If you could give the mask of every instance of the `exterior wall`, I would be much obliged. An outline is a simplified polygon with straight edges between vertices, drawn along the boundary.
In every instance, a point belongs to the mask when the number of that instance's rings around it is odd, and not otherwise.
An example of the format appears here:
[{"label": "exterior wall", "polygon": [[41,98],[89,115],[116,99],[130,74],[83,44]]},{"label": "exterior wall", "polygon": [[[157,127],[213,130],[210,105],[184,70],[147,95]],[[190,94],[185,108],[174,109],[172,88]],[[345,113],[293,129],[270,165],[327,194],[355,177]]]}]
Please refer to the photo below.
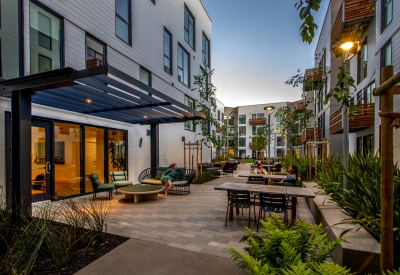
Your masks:
[{"label": "exterior wall", "polygon": [[[157,1],[155,5],[149,0],[131,1],[132,46],[117,37],[115,33],[115,8],[114,1],[104,1],[93,3],[89,1],[63,1],[41,0],[39,2],[64,17],[63,21],[64,25],[64,59],[65,67],[71,67],[78,70],[85,69],[86,65],[86,33],[90,34],[106,44],[107,58],[105,62],[138,79],[141,66],[151,72],[152,87],[183,103],[185,94],[194,99],[199,99],[198,92],[192,90],[194,80],[193,75],[198,74],[202,65],[202,35],[204,31],[212,46],[211,20],[200,0]],[[34,104],[32,110],[33,115],[65,120],[73,122],[90,124],[128,130],[128,171],[131,179],[135,181],[142,170],[150,166],[150,137],[146,137],[148,126],[132,125],[45,107]],[[160,141],[159,162],[161,166],[176,162],[179,166],[183,166],[183,145],[180,137],[185,136],[187,142],[195,139],[195,133],[184,129],[184,123],[160,125]],[[24,74],[29,76],[31,67],[29,12],[30,0],[23,0],[24,18]],[[190,55],[190,88],[178,81],[177,64],[178,42]],[[0,98],[0,127],[1,131],[0,144],[3,152],[0,156],[0,191],[5,180],[4,131],[4,112],[10,110],[10,103],[8,99]],[[164,26],[172,35],[172,76],[164,71],[163,58],[163,38]],[[195,48],[191,48],[184,39],[184,14],[185,4],[195,19]],[[204,147],[203,152],[203,161],[211,161],[211,149]],[[138,146],[140,138],[143,138],[142,147]]]}]

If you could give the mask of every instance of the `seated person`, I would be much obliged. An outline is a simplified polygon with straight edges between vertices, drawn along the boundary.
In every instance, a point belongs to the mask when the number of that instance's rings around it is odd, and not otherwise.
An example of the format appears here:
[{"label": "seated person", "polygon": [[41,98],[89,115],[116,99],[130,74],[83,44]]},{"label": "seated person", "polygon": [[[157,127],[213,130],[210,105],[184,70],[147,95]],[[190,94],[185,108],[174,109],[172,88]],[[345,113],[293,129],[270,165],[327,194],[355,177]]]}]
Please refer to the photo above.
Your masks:
[{"label": "seated person", "polygon": [[260,161],[257,165],[257,167],[253,169],[252,174],[267,174],[267,173],[263,166],[261,162]]},{"label": "seated person", "polygon": [[169,165],[169,167],[163,174],[161,178],[161,180],[165,187],[165,194],[167,197],[168,193],[168,188],[173,189],[174,187],[175,186],[171,183],[174,182],[176,179],[177,171],[177,167],[176,163],[172,163],[174,164]]},{"label": "seated person", "polygon": [[287,180],[291,181],[296,180],[297,182],[298,178],[298,170],[297,166],[293,165],[290,165],[288,169],[288,176],[280,182],[283,182]]}]

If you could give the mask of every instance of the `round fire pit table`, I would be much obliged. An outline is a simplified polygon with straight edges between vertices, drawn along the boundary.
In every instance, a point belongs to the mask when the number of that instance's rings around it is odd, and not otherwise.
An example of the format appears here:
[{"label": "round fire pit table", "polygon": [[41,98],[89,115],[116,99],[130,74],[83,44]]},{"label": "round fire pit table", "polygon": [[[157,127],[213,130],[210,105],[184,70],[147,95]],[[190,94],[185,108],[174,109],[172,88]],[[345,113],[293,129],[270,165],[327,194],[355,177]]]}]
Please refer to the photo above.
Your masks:
[{"label": "round fire pit table", "polygon": [[159,192],[165,188],[161,186],[147,185],[135,185],[133,186],[123,187],[118,190],[122,193],[125,194],[125,199],[133,199],[135,204],[136,203],[137,203],[144,199],[151,200],[159,200]]}]

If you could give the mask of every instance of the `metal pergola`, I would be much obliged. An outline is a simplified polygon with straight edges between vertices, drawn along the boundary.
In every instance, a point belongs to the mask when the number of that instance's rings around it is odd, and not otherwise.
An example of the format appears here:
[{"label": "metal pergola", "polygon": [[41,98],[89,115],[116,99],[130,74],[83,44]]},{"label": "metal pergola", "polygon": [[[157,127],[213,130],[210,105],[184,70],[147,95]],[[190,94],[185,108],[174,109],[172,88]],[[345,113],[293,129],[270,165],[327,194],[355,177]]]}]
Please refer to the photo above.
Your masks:
[{"label": "metal pergola", "polygon": [[205,115],[153,88],[143,83],[129,75],[109,65],[104,65],[88,69],[78,70],[71,68],[65,68],[17,78],[0,82],[0,96],[11,97],[12,137],[12,169],[10,178],[12,189],[12,204],[14,209],[20,205],[24,211],[30,212],[32,198],[30,181],[31,165],[30,155],[31,149],[31,125],[32,121],[31,102],[46,106],[107,119],[131,124],[150,125],[151,139],[151,167],[157,166],[159,159],[158,151],[159,147],[159,124],[183,122],[193,120],[205,119]]}]

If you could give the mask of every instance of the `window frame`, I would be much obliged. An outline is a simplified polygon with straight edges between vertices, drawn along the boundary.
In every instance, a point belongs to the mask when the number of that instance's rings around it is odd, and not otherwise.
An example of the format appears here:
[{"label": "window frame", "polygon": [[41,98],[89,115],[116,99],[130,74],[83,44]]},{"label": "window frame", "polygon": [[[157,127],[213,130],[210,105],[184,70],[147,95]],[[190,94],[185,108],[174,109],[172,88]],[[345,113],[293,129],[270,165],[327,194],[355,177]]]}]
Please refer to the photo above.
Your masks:
[{"label": "window frame", "polygon": [[[393,0],[387,0],[387,3],[385,3],[385,0],[382,0],[381,3],[381,33],[388,27],[393,20]],[[390,4],[391,8],[391,20],[386,24],[387,13],[387,9]],[[386,4],[388,3],[389,5]]]},{"label": "window frame", "polygon": [[380,53],[381,51],[380,58],[381,56],[380,68],[384,68],[382,67],[387,66],[385,63],[386,54],[386,50],[389,46],[391,47],[390,50],[391,60],[389,65],[391,65],[393,60],[392,61],[393,54],[392,56],[393,51],[391,38],[389,41],[385,43],[383,47],[382,46]]},{"label": "window frame", "polygon": [[[185,3],[184,14],[184,39],[191,48],[195,51],[195,46],[196,42],[195,35],[195,18]],[[190,40],[190,29],[189,27],[190,23],[189,19],[192,18],[192,23],[193,21],[192,28],[193,33],[192,35],[193,39],[192,44],[193,44],[192,46],[189,40]],[[188,27],[187,30],[185,24],[186,20],[186,17],[188,17],[187,21],[188,23]],[[186,40],[186,31],[187,33],[188,40]]]},{"label": "window frame", "polygon": [[[210,42],[210,41],[204,32],[203,30],[202,35],[202,60],[203,64],[209,68],[211,68],[211,54],[210,49],[211,51]],[[204,61],[204,60],[203,56],[206,55],[204,47],[205,46],[204,41],[208,42],[207,47],[207,51],[208,55],[207,57],[208,59],[206,64]]]},{"label": "window frame", "polygon": [[[173,61],[172,42],[172,35],[166,27],[164,27],[163,36],[163,63],[164,71],[169,74],[172,75],[173,75]],[[170,37],[169,46],[169,57],[165,55],[165,34],[166,34]],[[166,71],[165,66],[165,58],[168,58],[169,62],[169,68],[170,72]]]},{"label": "window frame", "polygon": [[[150,71],[145,68],[141,66],[140,65],[139,74],[139,81],[140,81],[145,84],[151,87],[152,87],[152,75],[151,71]],[[143,71],[147,73],[148,75],[148,84],[141,81],[140,79],[140,75],[141,71]],[[140,91],[150,96],[152,95],[148,92],[141,89],[140,90]]]},{"label": "window frame", "polygon": [[[115,0],[114,6],[115,8],[115,35],[122,41],[131,46],[132,46],[132,18],[131,9],[132,5],[131,4],[131,0],[123,0],[128,2],[128,18],[129,22],[126,22],[126,21],[122,16],[117,13],[116,4],[118,0]],[[128,41],[126,41],[122,38],[117,35],[117,18],[122,21],[123,21],[123,23],[127,24],[128,28]]]},{"label": "window frame", "polygon": [[[185,93],[184,95],[184,104],[189,107],[193,109],[195,109],[195,100],[187,95]],[[195,128],[194,124],[192,120],[188,120],[184,122],[184,129],[190,131],[195,132]],[[186,99],[187,99],[189,104],[186,104]],[[190,104],[191,102],[193,105],[192,107]],[[190,125],[192,126],[189,126]]]},{"label": "window frame", "polygon": [[[246,122],[246,114],[242,114],[238,116],[238,124],[246,124],[247,120]],[[241,121],[242,119],[242,123]]]},{"label": "window frame", "polygon": [[[190,88],[191,81],[190,76],[190,59],[191,57],[189,52],[179,43],[178,42],[177,53],[177,58],[178,58],[177,62],[178,74],[177,72],[178,80],[179,82]],[[188,59],[188,65],[187,63],[188,69],[188,84],[184,83],[185,76],[184,71],[185,73],[185,66],[182,70],[179,66],[179,49],[183,50],[182,51],[182,64],[184,67],[184,54],[186,53],[188,56],[187,61]],[[180,81],[179,78],[179,70],[181,69],[183,73],[183,81]]]},{"label": "window frame", "polygon": [[[365,79],[368,77],[368,49],[367,38],[363,41],[362,46],[360,51],[357,55],[357,83],[359,84]],[[361,65],[363,68],[363,75],[361,78]]]},{"label": "window frame", "polygon": [[94,42],[98,42],[97,43],[102,45],[103,47],[103,61],[102,59],[103,65],[108,64],[107,61],[107,44],[102,41],[90,33],[86,32],[85,33],[85,58],[87,58],[87,49],[89,48],[87,42],[86,38],[92,39]]},{"label": "window frame", "polygon": [[49,57],[39,53],[38,56],[38,72],[41,73],[40,70],[40,58],[43,58],[49,60],[50,66],[51,67],[49,71],[50,71],[54,70],[52,69],[53,61],[52,63],[52,58]]}]

